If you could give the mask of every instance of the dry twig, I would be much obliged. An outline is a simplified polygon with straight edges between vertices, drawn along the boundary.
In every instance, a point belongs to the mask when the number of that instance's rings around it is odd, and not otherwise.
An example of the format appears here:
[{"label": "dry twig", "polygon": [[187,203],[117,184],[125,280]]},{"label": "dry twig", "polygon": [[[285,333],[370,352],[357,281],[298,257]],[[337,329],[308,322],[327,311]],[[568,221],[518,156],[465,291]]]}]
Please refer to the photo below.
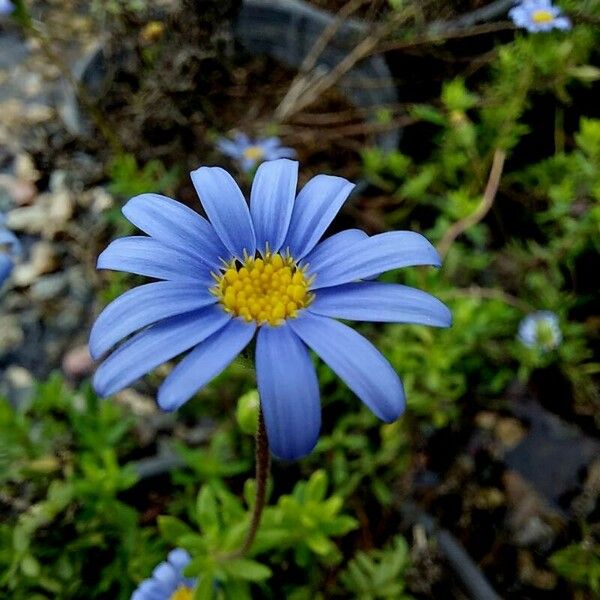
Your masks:
[{"label": "dry twig", "polygon": [[480,203],[473,213],[456,222],[451,226],[438,244],[438,250],[442,258],[446,255],[452,243],[463,233],[468,229],[481,221],[486,215],[492,207],[499,185],[504,165],[506,154],[503,150],[497,149],[494,154],[492,165],[484,194]]}]

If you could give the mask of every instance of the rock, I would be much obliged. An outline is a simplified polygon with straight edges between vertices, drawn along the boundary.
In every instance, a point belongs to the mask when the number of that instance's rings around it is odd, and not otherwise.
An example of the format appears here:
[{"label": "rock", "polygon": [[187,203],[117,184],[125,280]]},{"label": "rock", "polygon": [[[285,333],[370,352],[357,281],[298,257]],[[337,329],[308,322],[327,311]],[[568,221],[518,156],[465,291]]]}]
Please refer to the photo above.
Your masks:
[{"label": "rock", "polygon": [[511,449],[515,447],[520,443],[527,433],[526,429],[518,419],[509,417],[500,417],[496,423],[494,429],[494,433],[496,437],[504,447],[506,449]]},{"label": "rock", "polygon": [[475,421],[476,425],[482,429],[489,430],[493,429],[496,424],[498,420],[498,415],[491,411],[479,411],[475,417]]},{"label": "rock", "polygon": [[62,272],[39,277],[31,286],[31,298],[35,301],[46,301],[57,297],[65,292],[68,287],[68,282],[67,275]]},{"label": "rock", "polygon": [[35,381],[32,375],[26,368],[14,365],[10,365],[5,371],[0,379],[0,394],[7,397],[13,406],[19,406],[31,399],[35,385]]},{"label": "rock", "polygon": [[70,349],[64,356],[62,362],[62,369],[66,376],[72,378],[82,378],[91,375],[94,369],[94,362],[89,352],[87,344],[84,344]]},{"label": "rock", "polygon": [[0,174],[0,187],[3,188],[8,196],[9,202],[20,206],[30,204],[37,194],[38,192],[35,183],[9,175]]},{"label": "rock", "polygon": [[55,267],[55,259],[53,247],[49,242],[41,241],[36,243],[31,247],[30,254],[30,258],[28,262],[17,264],[13,270],[12,275],[12,282],[17,286],[26,286],[30,285],[41,275],[52,271]]},{"label": "rock", "polygon": [[21,345],[24,340],[24,333],[20,325],[19,320],[16,315],[0,315],[0,332],[3,332],[0,336],[0,357],[4,356]]},{"label": "rock", "polygon": [[114,199],[105,189],[100,187],[96,187],[91,190],[91,196],[92,200],[91,205],[91,211],[95,214],[100,214],[113,207],[114,203]]},{"label": "rock", "polygon": [[600,457],[594,460],[590,465],[588,469],[582,492],[575,498],[571,504],[571,509],[574,515],[579,519],[583,520],[587,518],[596,510],[600,497]]},{"label": "rock", "polygon": [[517,472],[508,470],[503,475],[506,499],[509,510],[507,517],[507,524],[513,535],[516,544],[522,546],[534,546],[546,549],[550,547],[555,538],[558,531],[564,524],[564,519],[558,512],[551,508],[538,491]]},{"label": "rock", "polygon": [[40,172],[36,169],[32,158],[29,154],[22,152],[15,157],[14,165],[14,169],[16,177],[21,180],[33,183],[38,181],[41,176]]},{"label": "rock", "polygon": [[34,204],[14,209],[7,214],[7,226],[14,231],[22,231],[32,234],[38,234],[47,239],[53,239],[57,233],[64,231],[67,224],[73,215],[75,204],[71,192],[66,185],[66,173],[62,171],[56,171],[51,174],[50,185],[50,191],[39,195]]},{"label": "rock", "polygon": [[115,395],[115,400],[120,403],[128,407],[136,416],[147,417],[156,415],[159,412],[156,403],[154,399],[138,392],[131,388],[127,388]]},{"label": "rock", "polygon": [[518,554],[518,564],[519,578],[522,582],[530,584],[537,588],[545,590],[551,590],[555,588],[557,583],[557,577],[555,573],[547,570],[538,568],[536,565],[531,552],[524,550],[520,550]]},{"label": "rock", "polygon": [[518,472],[558,509],[565,508],[561,505],[562,499],[580,488],[579,474],[596,458],[600,455],[600,443],[594,438],[587,435],[575,426],[564,421],[556,415],[549,412],[535,400],[526,398],[512,404],[511,411],[520,419],[528,423],[529,428],[526,436],[512,449],[506,452],[505,461],[508,467]]}]

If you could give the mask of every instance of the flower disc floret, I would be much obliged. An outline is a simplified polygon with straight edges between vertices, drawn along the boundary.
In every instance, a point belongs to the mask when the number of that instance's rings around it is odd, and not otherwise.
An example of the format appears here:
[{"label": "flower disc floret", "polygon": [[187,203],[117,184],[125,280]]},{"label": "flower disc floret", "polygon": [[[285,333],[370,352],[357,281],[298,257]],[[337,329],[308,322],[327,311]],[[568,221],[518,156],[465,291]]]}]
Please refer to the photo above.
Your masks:
[{"label": "flower disc floret", "polygon": [[554,20],[555,17],[552,12],[548,10],[541,9],[539,10],[535,10],[532,14],[532,18],[533,22],[537,23],[537,24],[550,23]]},{"label": "flower disc floret", "polygon": [[236,317],[242,317],[248,322],[255,321],[258,325],[268,324],[272,326],[281,325],[285,319],[296,317],[299,310],[305,308],[311,303],[313,296],[309,291],[310,281],[304,270],[298,267],[292,257],[276,253],[267,253],[262,257],[247,257],[242,263],[236,260],[228,264],[221,274],[215,276],[216,284],[212,289],[225,311]]},{"label": "flower disc floret", "polygon": [[243,152],[243,157],[252,161],[260,161],[265,157],[265,152],[263,148],[257,145],[246,148]]},{"label": "flower disc floret", "polygon": [[193,596],[193,590],[189,587],[185,586],[181,586],[170,596],[169,600],[192,600]]}]

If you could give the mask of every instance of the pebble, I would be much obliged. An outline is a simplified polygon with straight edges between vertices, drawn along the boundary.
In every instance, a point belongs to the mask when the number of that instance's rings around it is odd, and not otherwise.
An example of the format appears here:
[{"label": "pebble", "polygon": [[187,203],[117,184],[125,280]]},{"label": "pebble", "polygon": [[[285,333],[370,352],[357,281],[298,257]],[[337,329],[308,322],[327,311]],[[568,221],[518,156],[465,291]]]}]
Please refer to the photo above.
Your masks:
[{"label": "pebble", "polygon": [[8,398],[14,406],[19,406],[31,399],[35,388],[35,382],[31,373],[26,369],[20,366],[12,365],[5,370],[1,379],[0,389],[0,393]]},{"label": "pebble", "polygon": [[516,544],[522,546],[534,546],[544,549],[549,548],[554,540],[558,531],[564,522],[563,517],[558,512],[551,508],[541,495],[537,492],[533,486],[515,471],[507,470],[503,476],[504,489],[508,508],[507,523]]},{"label": "pebble", "polygon": [[24,333],[19,323],[18,315],[0,315],[0,332],[3,332],[0,336],[0,357],[4,356],[18,347],[24,342]]},{"label": "pebble", "polygon": [[30,251],[30,257],[28,262],[17,264],[13,270],[11,278],[13,282],[16,286],[27,286],[32,284],[40,275],[53,271],[56,263],[53,248],[51,244],[45,241],[40,241],[33,244]]},{"label": "pebble", "polygon": [[82,345],[76,346],[67,351],[62,360],[62,370],[66,376],[74,379],[83,378],[91,375],[94,369],[94,362],[89,352],[88,345],[83,343]]},{"label": "pebble", "polygon": [[57,297],[65,292],[68,287],[68,279],[66,274],[62,272],[52,274],[39,277],[31,286],[31,299],[35,301],[46,301]]}]

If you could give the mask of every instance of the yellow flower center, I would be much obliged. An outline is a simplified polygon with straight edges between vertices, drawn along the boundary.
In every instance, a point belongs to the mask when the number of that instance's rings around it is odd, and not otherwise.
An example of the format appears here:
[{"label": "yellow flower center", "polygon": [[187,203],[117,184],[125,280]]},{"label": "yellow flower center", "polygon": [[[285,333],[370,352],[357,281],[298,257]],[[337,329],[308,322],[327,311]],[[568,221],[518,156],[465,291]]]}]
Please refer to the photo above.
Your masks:
[{"label": "yellow flower center", "polygon": [[264,156],[264,149],[259,146],[251,146],[244,150],[243,153],[244,157],[250,160],[256,161],[261,160]]},{"label": "yellow flower center", "polygon": [[192,600],[193,596],[193,590],[186,586],[181,586],[170,596],[169,600]]},{"label": "yellow flower center", "polygon": [[285,319],[296,317],[299,310],[309,305],[314,296],[309,292],[310,280],[303,269],[299,268],[291,257],[269,252],[262,258],[247,257],[241,264],[235,260],[228,264],[219,275],[214,275],[216,284],[211,290],[218,298],[225,311],[237,317],[243,317],[247,322],[255,321],[259,324],[280,325]]},{"label": "yellow flower center", "polygon": [[550,11],[542,9],[538,9],[532,13],[532,20],[536,23],[540,24],[552,22],[554,20],[554,16]]}]

